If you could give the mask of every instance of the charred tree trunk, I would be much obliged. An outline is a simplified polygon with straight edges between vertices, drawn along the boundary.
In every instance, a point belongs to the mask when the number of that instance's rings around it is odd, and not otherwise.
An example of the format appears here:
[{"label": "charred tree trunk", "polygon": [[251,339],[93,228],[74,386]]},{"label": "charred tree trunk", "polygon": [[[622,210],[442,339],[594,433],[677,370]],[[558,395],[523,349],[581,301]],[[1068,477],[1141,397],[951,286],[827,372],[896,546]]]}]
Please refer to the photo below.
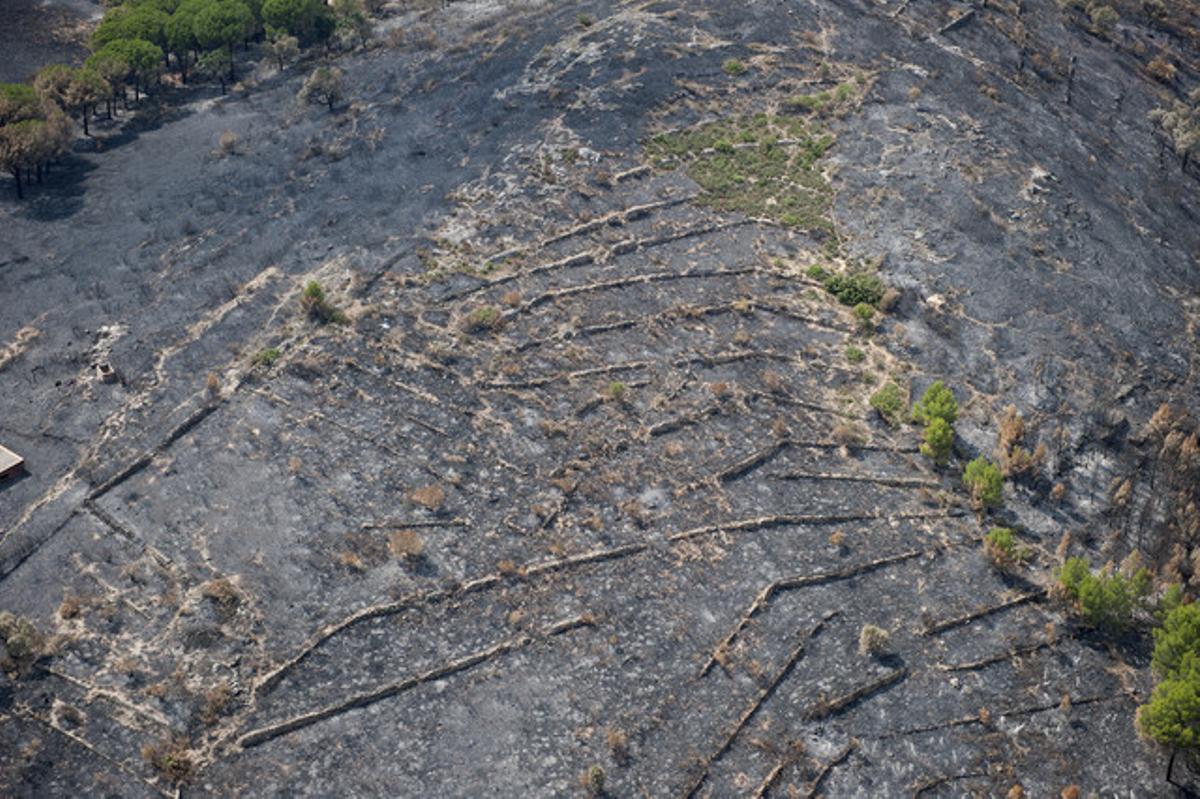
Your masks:
[{"label": "charred tree trunk", "polygon": [[24,196],[20,171],[19,167],[10,168],[10,173],[14,176],[18,200],[22,200]]}]

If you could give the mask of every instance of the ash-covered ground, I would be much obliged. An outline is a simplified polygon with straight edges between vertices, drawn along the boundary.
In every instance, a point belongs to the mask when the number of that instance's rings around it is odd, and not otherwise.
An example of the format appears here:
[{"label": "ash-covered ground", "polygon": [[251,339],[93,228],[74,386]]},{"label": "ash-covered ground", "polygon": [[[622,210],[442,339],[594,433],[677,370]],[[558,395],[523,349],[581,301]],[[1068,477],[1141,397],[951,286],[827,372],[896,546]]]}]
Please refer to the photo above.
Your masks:
[{"label": "ash-covered ground", "polygon": [[[341,57],[349,98],[334,114],[295,103],[304,65],[277,72],[265,62],[243,92],[164,92],[132,121],[104,126],[23,202],[0,198],[0,442],[27,458],[27,475],[0,484],[0,607],[30,619],[47,641],[44,657],[0,680],[0,788],[17,796],[565,796],[586,794],[580,777],[600,766],[609,796],[865,796],[1060,795],[1167,796],[1166,753],[1136,738],[1132,714],[1150,691],[1146,638],[1101,639],[1045,594],[1063,532],[1075,554],[1120,558],[1172,523],[1146,422],[1164,401],[1199,413],[1197,170],[1184,171],[1148,115],[1171,92],[1144,72],[1149,45],[1180,54],[1180,87],[1195,81],[1186,40],[1129,18],[1109,41],[1053,2],[664,2],[640,3],[457,3],[425,10],[391,9],[371,50]],[[830,136],[783,216],[775,196],[732,210],[694,179],[709,150],[658,151],[717,121],[739,138],[720,149],[785,154],[794,168],[808,142]],[[936,378],[956,388],[961,408],[955,465],[939,470],[917,453],[918,428],[889,426],[868,408],[867,395],[890,379],[918,394]],[[1045,445],[1043,462],[1007,487],[1005,510],[981,521],[956,478],[962,461],[996,448],[996,414],[1011,404],[1025,417],[1027,448]],[[873,263],[898,296],[872,336],[807,273],[812,263]],[[988,523],[1016,525],[1035,555],[1024,570],[997,571],[979,547]],[[320,325],[301,305],[301,287],[316,279],[347,321]],[[865,657],[856,650],[865,623],[890,631],[891,653]],[[753,170],[730,193],[756,198]]]}]

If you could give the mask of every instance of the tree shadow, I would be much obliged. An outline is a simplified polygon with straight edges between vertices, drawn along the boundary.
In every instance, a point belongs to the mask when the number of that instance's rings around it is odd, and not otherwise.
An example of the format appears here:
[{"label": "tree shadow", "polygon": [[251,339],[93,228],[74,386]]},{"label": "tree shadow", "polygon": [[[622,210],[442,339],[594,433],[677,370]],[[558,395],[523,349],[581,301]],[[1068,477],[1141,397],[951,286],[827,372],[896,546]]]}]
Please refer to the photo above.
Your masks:
[{"label": "tree shadow", "polygon": [[35,221],[54,221],[67,218],[78,212],[83,206],[86,176],[96,168],[95,164],[75,153],[71,153],[59,160],[43,178],[43,183],[26,186],[25,200],[18,201],[13,193],[9,199],[10,204],[23,211],[22,216]]},{"label": "tree shadow", "polygon": [[181,120],[195,112],[184,104],[205,90],[163,92],[151,99],[143,99],[142,103],[123,123],[119,120],[96,120],[92,126],[98,132],[121,125],[111,136],[90,136],[77,139],[72,151],[53,164],[41,182],[25,185],[25,199],[18,200],[10,179],[5,191],[0,191],[0,207],[7,206],[16,214],[35,221],[57,221],[71,217],[84,206],[86,176],[97,168],[94,158],[104,158],[106,153],[136,141],[143,133],[156,130],[171,122]]},{"label": "tree shadow", "polygon": [[151,99],[143,98],[141,105],[132,111],[132,116],[125,121],[116,133],[99,140],[97,150],[104,152],[115,150],[137,140],[141,134],[160,129],[166,124],[184,119],[195,112],[185,104],[200,98],[197,96],[208,93],[202,89],[196,90],[175,90],[165,91]]}]

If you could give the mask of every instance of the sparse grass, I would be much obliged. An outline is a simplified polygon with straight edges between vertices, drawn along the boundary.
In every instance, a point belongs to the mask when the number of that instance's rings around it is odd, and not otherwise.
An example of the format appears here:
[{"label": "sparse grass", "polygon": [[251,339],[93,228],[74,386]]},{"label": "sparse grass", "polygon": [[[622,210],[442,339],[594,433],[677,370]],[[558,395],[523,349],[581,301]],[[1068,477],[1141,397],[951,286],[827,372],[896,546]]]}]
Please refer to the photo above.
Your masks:
[{"label": "sparse grass", "polygon": [[730,76],[739,76],[743,74],[747,71],[746,65],[741,61],[734,58],[730,58],[725,61],[722,66],[723,70]]},{"label": "sparse grass", "polygon": [[785,100],[783,104],[784,109],[792,113],[827,113],[845,108],[858,95],[858,90],[855,84],[849,81],[838,84],[833,90],[824,90],[809,94],[793,96]]},{"label": "sparse grass", "polygon": [[205,692],[199,711],[200,720],[207,726],[214,726],[229,707],[233,697],[233,691],[228,682],[222,681]]},{"label": "sparse grass", "polygon": [[142,756],[155,770],[172,783],[179,783],[186,782],[193,772],[194,766],[185,740],[181,738],[172,738],[155,745],[148,744],[142,748]]},{"label": "sparse grass", "polygon": [[66,620],[76,618],[83,614],[87,609],[89,605],[88,600],[78,595],[66,595],[58,609],[58,614],[61,619]]},{"label": "sparse grass", "polygon": [[835,442],[844,446],[854,446],[864,444],[868,439],[868,435],[859,425],[843,422],[836,425],[832,432],[832,437]]},{"label": "sparse grass", "polygon": [[825,233],[828,239],[837,240],[834,226],[828,215],[832,199],[832,190],[817,164],[833,144],[833,136],[803,120],[761,113],[751,116],[734,117],[651,138],[646,145],[647,154],[659,168],[686,167],[688,175],[701,186],[700,202],[716,210],[740,212],[749,216],[771,219],[785,225]]},{"label": "sparse grass", "polygon": [[503,313],[499,307],[491,305],[477,307],[461,320],[460,329],[469,334],[479,334],[498,331],[503,325]]},{"label": "sparse grass", "polygon": [[627,765],[630,759],[628,736],[623,730],[617,729],[610,729],[606,736],[606,742],[614,760],[619,765]]},{"label": "sparse grass", "polygon": [[282,355],[282,351],[278,348],[273,347],[260,350],[252,356],[252,364],[256,366],[261,366],[267,368],[273,365]]},{"label": "sparse grass", "polygon": [[612,381],[605,387],[605,396],[610,399],[617,402],[624,402],[628,397],[628,386],[621,381]]}]

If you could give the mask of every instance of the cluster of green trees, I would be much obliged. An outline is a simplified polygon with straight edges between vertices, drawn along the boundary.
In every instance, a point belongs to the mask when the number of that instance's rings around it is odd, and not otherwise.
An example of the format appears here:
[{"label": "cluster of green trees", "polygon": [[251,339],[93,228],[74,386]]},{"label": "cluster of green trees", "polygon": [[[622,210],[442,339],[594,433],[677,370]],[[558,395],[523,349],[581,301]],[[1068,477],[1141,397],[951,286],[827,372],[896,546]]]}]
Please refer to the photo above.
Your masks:
[{"label": "cluster of green trees", "polygon": [[93,59],[110,58],[123,62],[136,77],[155,76],[154,67],[160,60],[164,69],[176,68],[186,83],[190,69],[196,68],[214,78],[227,74],[230,81],[235,80],[234,51],[236,45],[267,36],[274,42],[291,37],[300,47],[326,43],[339,28],[370,25],[362,0],[339,0],[336,11],[321,0],[126,0],[122,4],[110,9],[92,36]]},{"label": "cluster of green trees", "polygon": [[[15,178],[18,198],[23,197],[23,186],[35,176],[39,181],[50,164],[70,149],[74,137],[71,116],[79,118],[85,136],[90,135],[89,119],[102,103],[108,119],[117,113],[117,103],[128,109],[128,91],[132,88],[135,102],[158,81],[162,72],[174,68],[186,84],[190,74],[225,84],[235,80],[234,51],[237,44],[267,38],[280,67],[298,55],[301,47],[328,44],[337,36],[347,43],[366,44],[371,29],[370,14],[380,10],[383,0],[336,0],[329,6],[322,0],[125,0],[109,9],[91,37],[92,53],[80,68],[55,63],[41,70],[31,84],[0,84],[0,167]],[[309,93],[315,100],[332,105],[340,95],[340,75],[327,70]]]},{"label": "cluster of green trees", "polygon": [[35,174],[39,182],[50,163],[58,158],[70,148],[73,136],[71,121],[61,110],[42,99],[33,87],[22,84],[0,84],[0,166],[15,178],[18,198],[23,197],[22,179],[30,180]]},{"label": "cluster of green trees", "polygon": [[1162,626],[1153,631],[1155,645],[1151,665],[1158,681],[1149,701],[1138,709],[1137,725],[1140,732],[1147,737],[1170,747],[1195,752],[1200,746],[1200,605],[1176,603],[1165,615]]}]

